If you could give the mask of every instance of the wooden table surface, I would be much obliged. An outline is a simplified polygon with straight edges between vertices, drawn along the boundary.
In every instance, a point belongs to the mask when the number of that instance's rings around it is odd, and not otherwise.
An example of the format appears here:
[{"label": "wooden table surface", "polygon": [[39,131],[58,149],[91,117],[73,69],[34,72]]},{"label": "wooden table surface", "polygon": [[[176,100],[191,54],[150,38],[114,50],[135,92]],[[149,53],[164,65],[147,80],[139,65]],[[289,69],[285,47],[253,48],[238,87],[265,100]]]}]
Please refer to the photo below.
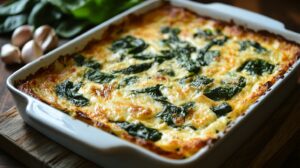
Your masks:
[{"label": "wooden table surface", "polygon": [[[265,15],[280,21],[284,23],[287,28],[296,32],[300,33],[300,4],[299,0],[221,0],[220,2],[231,4],[239,7],[257,12]],[[8,91],[5,83],[8,76],[21,67],[22,66],[16,65],[5,66],[0,60],[0,113],[8,110],[15,105],[14,104],[12,97]],[[291,153],[283,166],[284,167],[300,167],[300,141]],[[10,156],[0,150],[0,168],[5,167],[12,168],[21,167],[25,167]],[[4,44],[9,42],[9,36],[5,36],[1,35],[0,38],[0,47]],[[210,0],[197,0],[200,2],[213,2]],[[300,101],[297,102],[300,103]]]}]

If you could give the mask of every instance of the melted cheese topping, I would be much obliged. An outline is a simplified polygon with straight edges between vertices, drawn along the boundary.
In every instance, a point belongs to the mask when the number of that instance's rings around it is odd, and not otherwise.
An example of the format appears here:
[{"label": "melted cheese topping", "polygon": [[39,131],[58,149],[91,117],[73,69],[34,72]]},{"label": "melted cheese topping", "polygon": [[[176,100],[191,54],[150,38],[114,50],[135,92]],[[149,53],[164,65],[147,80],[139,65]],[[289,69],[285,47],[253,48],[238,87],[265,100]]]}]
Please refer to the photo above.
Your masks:
[{"label": "melted cheese topping", "polygon": [[[296,60],[300,50],[299,46],[272,35],[258,33],[233,25],[199,16],[184,9],[167,6],[164,6],[141,16],[127,20],[121,25],[110,28],[103,40],[91,42],[86,48],[79,53],[86,59],[91,59],[101,64],[100,72],[114,75],[113,79],[106,83],[98,83],[88,79],[84,76],[89,68],[83,65],[79,67],[74,60],[74,56],[68,56],[62,57],[47,68],[39,71],[19,86],[20,89],[59,109],[68,112],[71,116],[83,118],[90,123],[123,138],[143,146],[166,157],[177,158],[185,158],[194,154],[210,140],[218,138],[218,133],[223,132],[232,121],[245,112],[247,108],[275,82],[278,77],[284,74],[289,66]],[[129,35],[144,41],[149,46],[141,52],[160,55],[162,50],[172,50],[162,43],[162,39],[166,39],[171,35],[160,31],[164,27],[179,28],[178,38],[182,41],[187,42],[199,51],[211,41],[203,37],[195,37],[198,30],[210,30],[214,33],[220,31],[220,37],[229,37],[223,45],[214,45],[208,50],[216,50],[220,53],[209,65],[201,66],[199,72],[191,73],[175,58],[161,62],[156,62],[151,59],[145,60],[135,59],[129,54],[122,56],[122,50],[115,52],[111,50],[113,42]],[[178,107],[188,102],[193,102],[194,106],[187,111],[187,115],[179,121],[179,126],[173,126],[156,116],[164,110],[165,105],[155,99],[150,95],[146,93],[133,94],[133,91],[155,86],[161,84],[160,91],[169,103]],[[204,94],[205,90],[220,86],[225,82],[244,76],[246,84],[237,94],[226,100],[213,100]],[[82,84],[77,93],[88,99],[88,104],[84,106],[76,105],[66,98],[57,94],[56,86],[67,80]],[[132,135],[115,122],[141,123],[148,128],[154,129],[161,133],[159,140],[151,140]],[[272,64],[274,68],[271,73],[265,72],[260,75],[254,75],[245,70],[237,71],[247,60],[254,60],[260,59]],[[211,84],[195,87],[188,83],[180,83],[180,79],[192,75],[200,75],[214,80]],[[124,74],[114,72],[134,64],[153,63],[149,69],[135,74]],[[240,42],[246,40],[255,41],[268,51],[261,53],[256,52],[254,47],[248,47],[242,51]],[[218,115],[211,108],[225,102],[231,106],[232,110],[222,115]],[[135,76],[138,80],[134,83],[119,87],[121,81],[130,76]],[[158,70],[172,70],[174,75],[165,75]],[[189,58],[195,62],[198,52],[193,52]]]}]

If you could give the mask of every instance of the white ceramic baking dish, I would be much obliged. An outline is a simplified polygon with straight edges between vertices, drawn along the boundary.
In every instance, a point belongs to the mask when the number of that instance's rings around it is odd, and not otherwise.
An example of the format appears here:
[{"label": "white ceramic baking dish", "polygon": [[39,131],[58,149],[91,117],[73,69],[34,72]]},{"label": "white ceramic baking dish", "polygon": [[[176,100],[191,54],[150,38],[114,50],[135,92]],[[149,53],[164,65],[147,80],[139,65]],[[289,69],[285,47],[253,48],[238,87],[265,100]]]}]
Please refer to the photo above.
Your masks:
[{"label": "white ceramic baking dish", "polygon": [[[282,79],[280,79],[254,104],[248,109],[246,113],[235,121],[225,133],[220,133],[220,138],[215,142],[208,145],[191,157],[183,160],[176,160],[165,158],[139,146],[121,139],[97,128],[91,126],[81,121],[72,118],[68,115],[18,90],[14,84],[17,81],[24,79],[35,72],[42,67],[47,66],[53,62],[60,56],[74,53],[82,49],[90,41],[94,39],[101,39],[103,33],[110,25],[120,23],[127,15],[132,14],[138,15],[160,6],[164,0],[151,0],[143,3],[103,23],[62,46],[54,50],[37,60],[25,66],[10,76],[7,80],[7,85],[13,96],[20,114],[25,122],[55,141],[86,158],[96,163],[105,167],[186,167],[216,167],[221,165],[265,120],[285,97],[295,84],[296,78],[296,70],[300,64],[299,60],[292,66]],[[256,30],[265,30],[282,36],[289,40],[300,43],[300,35],[285,29],[283,24],[267,17],[238,8],[218,3],[204,4],[182,0],[169,0],[172,5],[186,8],[201,15],[226,21],[232,20],[237,24]]]}]

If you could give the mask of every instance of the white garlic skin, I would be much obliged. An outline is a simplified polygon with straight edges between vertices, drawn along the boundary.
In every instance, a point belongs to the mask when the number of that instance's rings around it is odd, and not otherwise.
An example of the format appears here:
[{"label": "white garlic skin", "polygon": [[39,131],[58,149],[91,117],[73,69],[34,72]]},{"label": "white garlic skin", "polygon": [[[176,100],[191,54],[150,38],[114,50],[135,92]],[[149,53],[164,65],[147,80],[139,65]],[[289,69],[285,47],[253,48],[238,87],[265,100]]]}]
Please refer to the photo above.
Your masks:
[{"label": "white garlic skin", "polygon": [[24,63],[28,63],[33,61],[37,59],[38,58],[43,55],[43,52],[41,47],[33,40],[32,40],[28,42],[27,42],[22,49],[21,56]]},{"label": "white garlic skin", "polygon": [[14,31],[11,38],[11,43],[16,46],[21,48],[21,47],[33,37],[33,26],[28,25],[25,25],[21,26],[14,30]]},{"label": "white garlic skin", "polygon": [[34,33],[34,39],[41,47],[44,52],[48,51],[57,47],[58,43],[58,38],[56,34],[54,29],[51,27],[47,25],[43,25],[36,29]]},{"label": "white garlic skin", "polygon": [[18,47],[15,46],[10,44],[6,44],[1,47],[1,59],[4,63],[9,64],[17,64],[15,63],[19,64],[22,63],[21,57],[21,53]]}]

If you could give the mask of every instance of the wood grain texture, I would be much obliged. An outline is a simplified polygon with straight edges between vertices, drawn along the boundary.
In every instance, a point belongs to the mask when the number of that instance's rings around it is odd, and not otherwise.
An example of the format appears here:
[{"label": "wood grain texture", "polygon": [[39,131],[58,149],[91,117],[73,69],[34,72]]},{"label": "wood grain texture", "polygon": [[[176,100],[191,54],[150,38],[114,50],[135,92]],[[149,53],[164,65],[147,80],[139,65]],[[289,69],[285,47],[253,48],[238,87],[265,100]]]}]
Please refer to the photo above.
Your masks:
[{"label": "wood grain texture", "polygon": [[52,141],[29,126],[25,124],[21,117],[16,110],[16,108],[13,108],[8,111],[0,115],[0,144],[1,148],[23,163],[25,165],[31,168],[45,167],[66,168],[83,168],[85,167],[94,168],[98,167],[95,164],[88,161],[66,149],[62,146]]},{"label": "wood grain texture", "polygon": [[[300,139],[300,127],[299,123],[300,119],[300,115],[299,111],[300,107],[300,98],[299,100],[300,91],[299,84],[289,97],[289,101],[283,103],[261,127],[252,135],[250,139],[231,156],[229,158],[222,167],[249,167],[253,168],[260,167],[284,167],[284,162],[288,156],[288,155],[296,146]],[[13,108],[8,111],[0,115],[0,146],[7,152],[29,167],[36,168],[40,167],[71,168],[97,167],[96,165],[88,161],[66,149],[62,146],[50,140],[32,128],[26,125],[16,110],[16,108]]]}]

